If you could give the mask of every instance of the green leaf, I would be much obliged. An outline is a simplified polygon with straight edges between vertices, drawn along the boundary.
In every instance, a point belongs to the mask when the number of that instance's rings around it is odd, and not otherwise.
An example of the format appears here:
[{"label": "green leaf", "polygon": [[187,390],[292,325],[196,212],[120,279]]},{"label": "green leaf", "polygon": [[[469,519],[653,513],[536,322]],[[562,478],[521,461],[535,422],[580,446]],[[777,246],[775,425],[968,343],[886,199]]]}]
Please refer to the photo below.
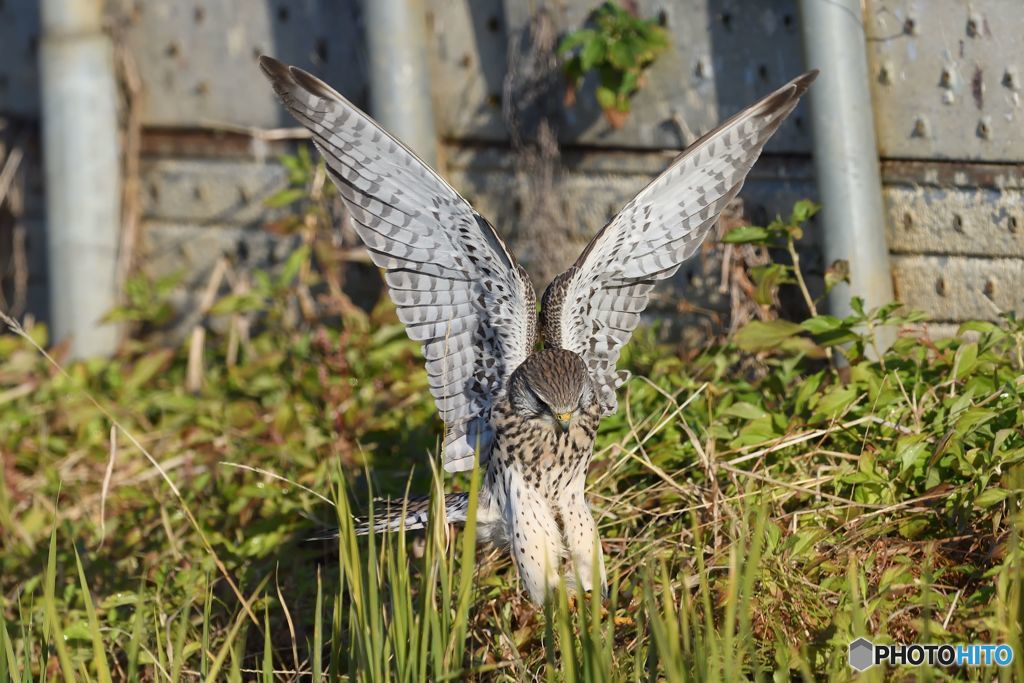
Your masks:
[{"label": "green leaf", "polygon": [[801,327],[812,334],[817,335],[841,329],[844,325],[843,320],[831,315],[819,315],[807,319],[800,323]]},{"label": "green leaf", "polygon": [[825,290],[826,294],[830,292],[837,285],[843,282],[849,282],[850,278],[850,274],[849,261],[840,259],[833,262],[826,270],[824,278]]},{"label": "green leaf", "polygon": [[636,71],[627,71],[623,76],[618,91],[623,94],[629,95],[638,90],[638,85],[639,73]]},{"label": "green leaf", "polygon": [[130,391],[135,391],[146,384],[155,376],[166,368],[170,363],[176,352],[172,349],[159,349],[140,358],[135,364],[125,383],[125,388]]},{"label": "green leaf", "polygon": [[858,398],[858,393],[856,389],[852,387],[833,386],[821,399],[815,407],[815,412],[812,421],[816,421],[819,419],[832,419],[847,409]]},{"label": "green leaf", "polygon": [[961,379],[968,375],[973,371],[977,364],[977,360],[978,350],[977,343],[973,342],[964,345],[957,351],[954,362],[955,372],[954,379]]},{"label": "green leaf", "polygon": [[766,228],[757,226],[741,226],[731,230],[723,237],[722,242],[732,244],[741,244],[754,243],[763,244],[772,236]]},{"label": "green leaf", "polygon": [[744,350],[753,352],[776,349],[782,342],[800,333],[802,329],[801,325],[780,319],[772,321],[752,321],[748,323],[735,334],[734,340],[738,347]]},{"label": "green leaf", "polygon": [[573,32],[565,36],[559,44],[557,51],[564,55],[583,45],[596,39],[596,31],[584,28]]},{"label": "green leaf", "polygon": [[804,199],[796,202],[791,213],[790,220],[791,224],[795,224],[804,223],[816,214],[820,210],[820,206],[809,200]]},{"label": "green leaf", "polygon": [[957,336],[962,336],[968,332],[973,332],[992,335],[997,338],[1001,338],[1005,336],[1005,331],[998,325],[994,323],[985,321],[968,321],[961,324],[957,332]]},{"label": "green leaf", "polygon": [[975,507],[985,509],[1000,503],[1010,496],[1012,492],[1006,489],[993,487],[987,489],[974,499],[974,503]]},{"label": "green leaf", "polygon": [[303,244],[292,252],[288,257],[281,269],[278,279],[278,287],[284,287],[290,285],[294,280],[309,257],[311,249],[309,244]]},{"label": "green leaf", "polygon": [[775,292],[781,284],[793,283],[792,267],[781,264],[770,264],[751,269],[751,275],[756,285],[755,301],[762,306],[769,306],[773,304]]},{"label": "green leaf", "polygon": [[730,447],[737,448],[761,444],[781,436],[780,432],[776,428],[771,416],[765,417],[753,420],[744,426],[740,431],[738,436],[730,443]]},{"label": "green leaf", "polygon": [[594,68],[598,63],[604,59],[605,53],[605,46],[600,40],[593,40],[583,45],[579,55],[581,68],[585,72]]},{"label": "green leaf", "polygon": [[220,315],[234,313],[252,312],[262,310],[266,305],[265,297],[257,292],[250,292],[239,294],[231,294],[224,297],[219,300],[211,307],[210,311],[211,315]]},{"label": "green leaf", "polygon": [[281,208],[293,204],[306,198],[308,194],[303,186],[298,188],[293,188],[285,189],[269,197],[264,201],[264,205],[270,208]]},{"label": "green leaf", "polygon": [[602,109],[615,109],[617,96],[615,92],[609,88],[604,86],[598,86],[595,93],[598,103]]},{"label": "green leaf", "polygon": [[766,417],[769,414],[762,408],[746,402],[739,402],[731,405],[722,411],[721,415],[738,417],[749,420],[752,420]]},{"label": "green leaf", "polygon": [[609,62],[615,67],[622,71],[626,71],[631,65],[633,61],[633,55],[628,45],[622,41],[610,44],[607,54]]},{"label": "green leaf", "polygon": [[980,407],[972,407],[965,411],[956,422],[956,433],[962,437],[965,436],[977,427],[986,423],[997,417],[1000,414],[996,411]]}]

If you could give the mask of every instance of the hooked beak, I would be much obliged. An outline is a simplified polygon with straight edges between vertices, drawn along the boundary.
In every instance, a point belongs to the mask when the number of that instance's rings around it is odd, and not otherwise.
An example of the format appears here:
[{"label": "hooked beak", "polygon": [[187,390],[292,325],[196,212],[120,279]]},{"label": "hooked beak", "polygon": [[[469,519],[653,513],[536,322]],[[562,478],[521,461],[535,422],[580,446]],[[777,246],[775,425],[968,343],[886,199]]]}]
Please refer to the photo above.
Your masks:
[{"label": "hooked beak", "polygon": [[571,412],[567,412],[554,415],[562,433],[563,432],[568,431],[571,421],[573,413]]}]

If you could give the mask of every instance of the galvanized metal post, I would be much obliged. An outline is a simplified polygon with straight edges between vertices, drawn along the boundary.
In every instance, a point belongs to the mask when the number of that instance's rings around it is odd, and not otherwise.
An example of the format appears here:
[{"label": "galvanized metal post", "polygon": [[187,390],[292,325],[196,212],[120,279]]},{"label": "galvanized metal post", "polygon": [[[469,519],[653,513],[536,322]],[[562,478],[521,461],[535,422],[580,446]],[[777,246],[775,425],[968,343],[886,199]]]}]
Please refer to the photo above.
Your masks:
[{"label": "galvanized metal post", "polygon": [[826,264],[842,258],[850,262],[851,286],[837,286],[830,298],[830,310],[839,316],[849,313],[850,295],[862,297],[869,309],[889,302],[894,299],[881,191],[881,184],[871,98],[861,0],[800,0],[799,5],[804,48],[807,67],[820,69],[820,76],[809,92],[814,144],[813,154],[824,224],[824,248]]},{"label": "galvanized metal post", "polygon": [[436,134],[431,97],[426,39],[426,13],[422,0],[363,0],[369,62],[370,112],[381,125],[408,146],[429,165],[435,166],[437,161]]},{"label": "galvanized metal post", "polygon": [[71,353],[75,358],[113,353],[118,341],[118,328],[99,321],[117,303],[116,276],[120,223],[121,188],[116,85],[111,39],[103,32],[103,0],[42,0],[42,32],[40,48],[41,87],[52,335],[55,343],[72,336]]}]

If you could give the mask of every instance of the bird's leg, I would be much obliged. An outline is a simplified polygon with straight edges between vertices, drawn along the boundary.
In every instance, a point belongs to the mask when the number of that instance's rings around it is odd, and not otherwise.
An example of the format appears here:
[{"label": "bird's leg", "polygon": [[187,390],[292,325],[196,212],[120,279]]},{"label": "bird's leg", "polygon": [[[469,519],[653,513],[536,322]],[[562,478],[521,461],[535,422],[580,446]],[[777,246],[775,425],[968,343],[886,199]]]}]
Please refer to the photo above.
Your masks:
[{"label": "bird's leg", "polygon": [[566,546],[581,587],[586,593],[592,591],[596,582],[600,587],[603,596],[607,597],[607,578],[602,550],[596,524],[584,496],[582,480],[572,483],[560,497],[558,504]]},{"label": "bird's leg", "polygon": [[539,490],[525,483],[521,477],[513,475],[510,479],[508,508],[510,517],[509,532],[513,555],[526,589],[531,599],[538,604],[543,603],[549,591],[555,587],[560,579],[559,571],[561,552],[560,533],[549,503]]}]

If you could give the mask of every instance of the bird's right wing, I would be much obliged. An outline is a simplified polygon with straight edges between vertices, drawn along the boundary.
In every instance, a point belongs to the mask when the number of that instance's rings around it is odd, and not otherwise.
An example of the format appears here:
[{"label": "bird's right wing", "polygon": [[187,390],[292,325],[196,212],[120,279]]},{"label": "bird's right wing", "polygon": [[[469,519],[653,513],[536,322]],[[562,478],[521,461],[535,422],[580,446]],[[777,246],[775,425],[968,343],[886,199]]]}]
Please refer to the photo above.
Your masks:
[{"label": "bird's right wing", "polygon": [[375,264],[384,269],[390,293],[410,338],[422,342],[430,388],[447,430],[444,446],[444,466],[449,472],[470,469],[478,445],[482,463],[487,458],[493,437],[489,424],[491,407],[513,370],[529,355],[535,344],[536,311],[534,291],[527,275],[492,228],[458,193],[411,152],[337,92],[312,75],[264,56],[259,62],[285,107],[310,131],[327,164],[328,172],[345,201],[357,232],[364,241]]},{"label": "bird's right wing", "polygon": [[617,411],[616,388],[626,379],[615,368],[622,346],[628,341],[648,303],[648,294],[656,282],[674,275],[682,263],[696,252],[729,201],[738,193],[746,177],[767,142],[817,75],[817,70],[802,75],[737,114],[693,144],[630,202],[596,235],[573,266],[554,280],[544,294],[541,311],[544,343],[581,354],[598,386],[598,396],[606,416]]}]

